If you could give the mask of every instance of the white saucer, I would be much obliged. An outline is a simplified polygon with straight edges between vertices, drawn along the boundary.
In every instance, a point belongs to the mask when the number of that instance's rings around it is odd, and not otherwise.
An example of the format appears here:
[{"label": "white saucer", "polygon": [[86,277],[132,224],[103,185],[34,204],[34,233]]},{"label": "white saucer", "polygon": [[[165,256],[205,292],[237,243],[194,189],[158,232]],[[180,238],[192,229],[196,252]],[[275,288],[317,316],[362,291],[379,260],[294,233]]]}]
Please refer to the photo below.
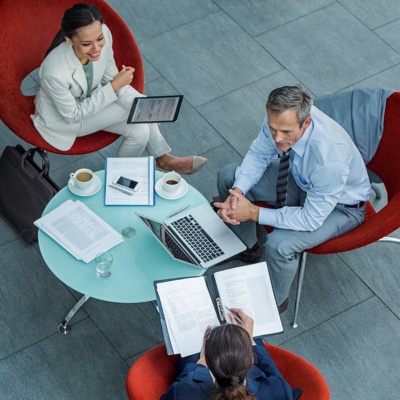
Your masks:
[{"label": "white saucer", "polygon": [[87,196],[91,196],[95,194],[100,190],[102,186],[102,182],[100,178],[96,175],[95,174],[93,178],[93,182],[92,186],[88,189],[83,190],[83,189],[78,188],[74,183],[72,179],[71,178],[68,182],[68,187],[71,192],[76,195],[85,197]]},{"label": "white saucer", "polygon": [[180,188],[177,192],[173,193],[170,193],[164,190],[162,186],[162,178],[161,178],[156,182],[155,189],[156,193],[161,197],[168,200],[174,200],[178,199],[182,197],[187,193],[188,189],[188,184],[182,177],[181,180],[182,183]]}]

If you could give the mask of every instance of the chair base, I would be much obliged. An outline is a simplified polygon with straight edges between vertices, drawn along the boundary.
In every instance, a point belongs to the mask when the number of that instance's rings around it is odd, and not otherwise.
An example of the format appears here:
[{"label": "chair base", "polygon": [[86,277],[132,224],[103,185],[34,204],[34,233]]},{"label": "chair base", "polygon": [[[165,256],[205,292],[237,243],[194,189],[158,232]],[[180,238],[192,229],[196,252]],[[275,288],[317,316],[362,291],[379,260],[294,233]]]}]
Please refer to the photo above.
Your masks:
[{"label": "chair base", "polygon": [[[291,324],[292,328],[297,328],[298,326],[297,320],[299,311],[300,300],[304,278],[306,264],[307,252],[305,251],[300,255],[299,262],[299,269],[297,287],[296,293],[296,297],[293,322]],[[378,240],[378,242],[383,242],[399,244],[400,246],[400,239],[386,236]]]}]

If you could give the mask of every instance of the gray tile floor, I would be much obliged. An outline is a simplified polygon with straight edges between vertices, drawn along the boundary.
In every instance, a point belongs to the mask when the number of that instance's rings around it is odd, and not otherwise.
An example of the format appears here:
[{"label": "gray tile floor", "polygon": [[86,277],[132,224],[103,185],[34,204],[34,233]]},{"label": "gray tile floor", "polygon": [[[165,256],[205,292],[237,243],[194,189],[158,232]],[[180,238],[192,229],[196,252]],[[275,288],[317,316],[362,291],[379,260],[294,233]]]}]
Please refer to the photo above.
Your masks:
[{"label": "gray tile floor", "polygon": [[[359,86],[376,86],[395,89],[400,88],[400,49],[399,44],[400,2],[396,0],[302,0],[163,0],[108,0],[129,25],[139,44],[145,64],[147,94],[183,93],[185,97],[180,122],[162,128],[176,155],[199,154],[210,158],[206,168],[187,179],[208,198],[216,194],[216,175],[220,167],[229,162],[241,160],[262,122],[266,97],[270,90],[281,85],[300,82],[317,97]],[[163,342],[157,314],[152,304],[119,304],[90,300],[74,318],[72,332],[65,336],[56,333],[57,325],[80,296],[60,282],[48,269],[42,259],[37,245],[29,246],[0,217],[0,398],[5,399],[126,399],[124,380],[130,365],[146,350]],[[304,357],[317,366],[327,379],[334,399],[397,399],[398,377],[400,373],[400,274],[398,268],[399,248],[389,244],[375,244],[349,253],[309,257],[298,330],[291,329],[292,307],[282,317],[285,333],[268,340]],[[105,157],[116,154],[117,143],[99,152],[84,156],[62,156],[51,154],[52,176],[61,185],[65,185],[70,172],[84,166],[96,170],[103,169]],[[0,128],[0,149],[21,142],[1,123]],[[35,80],[25,83],[26,92],[34,90]],[[384,206],[384,200],[374,203],[379,207]]]}]

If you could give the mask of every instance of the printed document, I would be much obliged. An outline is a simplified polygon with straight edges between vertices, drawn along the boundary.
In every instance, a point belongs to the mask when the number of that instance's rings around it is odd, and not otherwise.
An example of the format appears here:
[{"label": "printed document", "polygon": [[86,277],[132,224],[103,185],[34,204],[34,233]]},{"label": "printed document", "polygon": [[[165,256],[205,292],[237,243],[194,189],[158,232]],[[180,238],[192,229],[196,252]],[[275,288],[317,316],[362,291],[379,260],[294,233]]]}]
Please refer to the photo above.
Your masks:
[{"label": "printed document", "polygon": [[47,234],[74,256],[78,259],[88,263],[95,259],[96,255],[102,252],[109,250],[118,244],[123,242],[122,236],[115,230],[80,201],[67,200],[59,206],[50,212],[34,222],[37,227]]},{"label": "printed document", "polygon": [[178,280],[160,283],[156,286],[163,306],[164,315],[166,319],[172,343],[178,344],[178,352],[183,357],[200,351],[203,343],[204,334],[208,325],[213,326],[220,325],[216,313],[203,277],[198,277],[182,280]]}]

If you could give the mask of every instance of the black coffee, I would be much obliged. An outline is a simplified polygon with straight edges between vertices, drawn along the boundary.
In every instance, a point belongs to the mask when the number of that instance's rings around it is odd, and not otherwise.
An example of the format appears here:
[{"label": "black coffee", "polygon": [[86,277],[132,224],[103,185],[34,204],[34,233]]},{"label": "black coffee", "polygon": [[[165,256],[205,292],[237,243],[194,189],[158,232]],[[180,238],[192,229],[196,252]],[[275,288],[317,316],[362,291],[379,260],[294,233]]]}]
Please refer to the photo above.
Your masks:
[{"label": "black coffee", "polygon": [[171,179],[169,180],[168,181],[167,179],[166,184],[172,185],[174,185],[178,184],[178,181]]}]

